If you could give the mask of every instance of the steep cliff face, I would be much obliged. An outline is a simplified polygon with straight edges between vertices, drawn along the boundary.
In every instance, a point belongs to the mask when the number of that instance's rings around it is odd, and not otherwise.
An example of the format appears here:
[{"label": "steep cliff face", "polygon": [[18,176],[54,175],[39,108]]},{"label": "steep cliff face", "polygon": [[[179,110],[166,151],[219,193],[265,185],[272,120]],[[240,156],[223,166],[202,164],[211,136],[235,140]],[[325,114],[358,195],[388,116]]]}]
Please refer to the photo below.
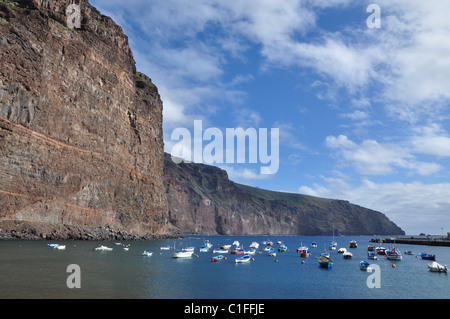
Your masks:
[{"label": "steep cliff face", "polygon": [[229,180],[226,172],[216,167],[201,164],[187,163],[174,164],[169,154],[165,154],[165,180],[169,206],[169,216],[171,224],[176,227],[182,233],[210,234],[275,235],[333,235],[333,229],[336,235],[380,235],[405,234],[402,230],[387,218],[384,214],[352,204],[347,201],[318,198],[299,194],[274,192],[237,184]]},{"label": "steep cliff face", "polygon": [[[126,34],[110,18],[102,15],[86,1],[81,1],[81,29],[67,28],[66,8],[70,1],[56,1],[26,0],[13,2],[5,0],[0,3],[0,220],[4,232],[12,220],[31,223],[37,227],[42,224],[94,227],[104,225],[136,234],[163,234],[167,232],[167,202],[163,181],[162,103],[156,87],[147,76],[137,72]],[[49,234],[37,233],[43,237]]]}]

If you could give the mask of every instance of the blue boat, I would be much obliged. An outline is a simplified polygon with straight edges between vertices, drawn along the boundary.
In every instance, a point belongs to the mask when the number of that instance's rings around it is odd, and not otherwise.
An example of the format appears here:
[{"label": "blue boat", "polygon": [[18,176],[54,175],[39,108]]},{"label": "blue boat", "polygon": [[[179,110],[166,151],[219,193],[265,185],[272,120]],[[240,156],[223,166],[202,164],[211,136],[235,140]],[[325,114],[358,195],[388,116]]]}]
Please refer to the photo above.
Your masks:
[{"label": "blue boat", "polygon": [[149,252],[145,251],[141,254],[144,256],[152,256],[153,252]]},{"label": "blue boat", "polygon": [[222,255],[218,255],[211,258],[212,263],[213,262],[215,262],[223,260],[225,257]]},{"label": "blue boat", "polygon": [[420,253],[419,256],[424,260],[431,260],[435,261],[436,260],[436,256],[434,255],[429,254],[425,253]]},{"label": "blue boat", "polygon": [[330,258],[326,256],[321,256],[318,258],[319,266],[319,267],[323,268],[327,268],[329,269],[333,267],[333,260]]},{"label": "blue boat", "polygon": [[377,256],[376,252],[372,251],[370,251],[367,253],[367,257],[370,259],[377,260]]},{"label": "blue boat", "polygon": [[370,265],[371,264],[366,261],[362,261],[359,263],[360,269],[365,271],[369,269]]}]

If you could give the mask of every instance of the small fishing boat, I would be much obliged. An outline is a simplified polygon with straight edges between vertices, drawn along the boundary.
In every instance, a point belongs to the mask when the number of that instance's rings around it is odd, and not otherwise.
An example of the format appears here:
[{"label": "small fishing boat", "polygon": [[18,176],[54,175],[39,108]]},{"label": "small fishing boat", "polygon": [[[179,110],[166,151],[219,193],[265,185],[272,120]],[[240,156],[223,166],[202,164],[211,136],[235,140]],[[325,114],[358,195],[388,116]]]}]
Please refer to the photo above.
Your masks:
[{"label": "small fishing boat", "polygon": [[194,252],[195,248],[196,247],[190,246],[192,247],[188,247],[182,248],[182,251],[187,252]]},{"label": "small fishing boat", "polygon": [[348,250],[345,248],[339,248],[337,252],[340,253],[344,253]]},{"label": "small fishing boat", "polygon": [[330,253],[325,250],[326,251],[322,252],[320,256],[323,256],[329,258],[330,257]]},{"label": "small fishing boat", "polygon": [[323,268],[327,268],[329,269],[333,267],[333,260],[330,258],[326,256],[321,256],[318,258],[319,266],[319,267]]},{"label": "small fishing boat", "polygon": [[413,251],[411,250],[406,250],[405,253],[407,255],[414,255]]},{"label": "small fishing boat", "polygon": [[351,240],[349,246],[349,248],[357,248],[357,242],[355,240]]},{"label": "small fishing boat", "polygon": [[309,257],[311,254],[310,255],[308,247],[304,246],[302,246],[297,249],[298,254],[299,252],[301,257]]},{"label": "small fishing boat", "polygon": [[235,261],[237,263],[245,263],[250,261],[251,260],[251,256],[249,255],[244,255],[244,256],[236,258]]},{"label": "small fishing boat", "polygon": [[214,248],[213,253],[225,254],[229,253],[229,250],[227,249],[215,249]]},{"label": "small fishing boat", "polygon": [[337,244],[331,243],[332,244],[328,247],[332,250],[336,250],[337,246]]},{"label": "small fishing boat", "polygon": [[218,255],[211,258],[212,263],[213,262],[215,262],[223,260],[225,257],[222,255]]},{"label": "small fishing boat", "polygon": [[113,249],[114,248],[110,248],[102,245],[100,246],[95,248],[96,251],[112,251]]},{"label": "small fishing boat", "polygon": [[385,252],[387,259],[392,260],[402,260],[402,256],[400,251],[395,246],[391,246],[390,249],[385,251]]},{"label": "small fishing boat", "polygon": [[267,247],[263,248],[263,251],[267,251],[267,252],[273,249],[269,246],[265,246]]},{"label": "small fishing boat", "polygon": [[376,252],[372,251],[368,251],[367,255],[368,259],[377,260],[377,256]]},{"label": "small fishing boat", "polygon": [[251,242],[253,243],[248,247],[258,249],[259,248],[259,244],[258,243],[254,241],[255,242]]},{"label": "small fishing boat", "polygon": [[375,248],[376,251],[378,255],[385,255],[386,253],[386,248],[381,246],[379,246]]},{"label": "small fishing boat", "polygon": [[360,269],[366,271],[370,269],[370,263],[369,263],[366,261],[361,261],[359,264]]},{"label": "small fishing boat", "polygon": [[149,251],[145,251],[141,254],[144,256],[152,256],[153,254],[153,252]]},{"label": "small fishing boat", "polygon": [[60,245],[58,244],[47,244],[47,246],[52,247],[56,247]]},{"label": "small fishing boat", "polygon": [[237,247],[241,246],[239,242],[240,241],[235,240],[237,241],[234,241],[232,245]]},{"label": "small fishing boat", "polygon": [[367,250],[370,251],[376,251],[375,245],[374,247],[372,244],[369,244]]},{"label": "small fishing boat", "polygon": [[436,256],[434,255],[429,254],[425,253],[420,253],[419,256],[424,260],[431,260],[435,261],[436,260]]},{"label": "small fishing boat", "polygon": [[171,248],[171,246],[169,245],[164,246],[160,247],[161,250],[170,250]]},{"label": "small fishing boat", "polygon": [[220,246],[221,249],[230,249],[231,247],[231,245],[229,244],[224,245]]},{"label": "small fishing boat", "polygon": [[434,261],[430,264],[428,264],[428,267],[431,272],[447,272],[448,270],[446,265],[442,265]]},{"label": "small fishing boat", "polygon": [[353,255],[350,251],[345,251],[343,254],[343,258],[346,259],[352,259]]},{"label": "small fishing boat", "polygon": [[174,252],[172,256],[174,257],[172,258],[187,258],[192,257],[193,253],[192,251],[181,251],[179,252]]},{"label": "small fishing boat", "polygon": [[66,249],[66,245],[56,245],[58,246],[53,246],[54,249],[63,250],[65,250]]},{"label": "small fishing boat", "polygon": [[272,249],[268,252],[269,257],[270,256],[276,256],[276,251]]},{"label": "small fishing boat", "polygon": [[311,248],[317,248],[317,243],[316,242],[312,242],[311,244]]},{"label": "small fishing boat", "polygon": [[256,249],[249,249],[251,250],[246,251],[248,250],[244,251],[244,254],[249,255],[255,255],[256,251]]},{"label": "small fishing boat", "polygon": [[273,246],[273,242],[272,241],[268,241],[267,240],[266,245],[271,246]]},{"label": "small fishing boat", "polygon": [[279,252],[285,252],[289,249],[283,244],[281,244],[278,249]]},{"label": "small fishing boat", "polygon": [[231,254],[244,254],[244,250],[241,248],[237,248],[233,250],[232,249]]}]

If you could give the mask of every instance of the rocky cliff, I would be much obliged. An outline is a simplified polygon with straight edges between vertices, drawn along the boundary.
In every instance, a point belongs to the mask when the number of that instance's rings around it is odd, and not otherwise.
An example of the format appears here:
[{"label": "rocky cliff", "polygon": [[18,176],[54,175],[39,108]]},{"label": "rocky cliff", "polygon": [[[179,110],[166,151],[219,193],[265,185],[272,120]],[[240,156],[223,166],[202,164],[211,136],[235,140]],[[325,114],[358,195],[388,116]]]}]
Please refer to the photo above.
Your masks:
[{"label": "rocky cliff", "polygon": [[[86,238],[86,234],[93,238],[110,237],[92,229],[108,227],[108,233],[136,236],[167,233],[167,202],[163,181],[162,103],[156,87],[147,76],[137,72],[127,37],[119,26],[108,17],[102,15],[86,1],[38,0],[0,0],[0,233],[23,227],[38,237]],[[68,28],[66,7],[73,2],[78,3],[81,10],[80,28]]]},{"label": "rocky cliff", "polygon": [[226,172],[216,167],[201,164],[185,163],[175,164],[171,159],[170,155],[165,154],[165,182],[169,205],[169,218],[172,225],[182,233],[205,234],[280,235],[333,235],[333,229],[336,235],[381,235],[404,234],[403,230],[392,222],[382,213],[352,204],[347,201],[320,198],[298,194],[269,191],[237,184],[229,180]]}]

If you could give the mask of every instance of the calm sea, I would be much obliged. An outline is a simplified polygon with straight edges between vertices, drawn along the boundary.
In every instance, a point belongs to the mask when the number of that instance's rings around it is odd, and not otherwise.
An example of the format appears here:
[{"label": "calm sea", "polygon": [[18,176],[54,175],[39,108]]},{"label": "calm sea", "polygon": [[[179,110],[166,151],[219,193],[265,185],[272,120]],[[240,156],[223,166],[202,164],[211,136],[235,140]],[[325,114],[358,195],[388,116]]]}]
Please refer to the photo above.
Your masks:
[{"label": "calm sea", "polygon": [[[366,254],[370,237],[336,237],[337,248],[346,247],[353,255],[353,259],[345,259],[337,250],[328,250],[332,237],[282,236],[194,236],[178,240],[164,240],[129,242],[122,242],[120,246],[112,242],[55,242],[66,245],[66,250],[57,250],[48,246],[49,241],[0,241],[0,298],[42,299],[53,298],[91,298],[162,299],[335,299],[420,299],[450,299],[449,274],[429,272],[427,266],[430,262],[417,257],[420,252],[435,254],[439,263],[450,265],[450,248],[425,246],[397,245],[401,252],[410,249],[415,255],[403,255],[403,261],[391,261],[381,256],[375,261],[368,260]],[[265,246],[260,243],[268,239],[274,242],[274,248],[279,240],[288,247],[288,252],[278,252],[276,257],[270,257],[267,252],[253,255],[254,260],[245,264],[235,264],[236,255],[226,255],[227,259],[215,263],[211,263],[212,252],[198,252],[205,240],[209,240],[215,248],[238,241],[247,249],[254,240],[260,244],[259,252]],[[175,245],[179,249],[189,246],[196,246],[195,255],[188,259],[173,259],[171,251],[164,251],[159,248],[166,245]],[[368,277],[376,274],[359,270],[359,263],[363,259],[379,266],[377,277],[379,288],[368,287]],[[317,258],[325,248],[330,252],[335,265],[331,270],[319,268]],[[68,288],[66,279],[73,274],[67,271],[68,265],[79,265],[79,288]],[[317,248],[310,248],[312,256],[302,259],[295,250],[302,245],[311,247],[311,242],[317,242]],[[93,250],[100,245],[111,247],[112,251],[101,252]],[[350,250],[349,243],[353,238],[359,246]],[[141,255],[144,250],[153,252],[153,256],[147,257]],[[124,250],[124,245],[129,245],[129,251]]]}]

